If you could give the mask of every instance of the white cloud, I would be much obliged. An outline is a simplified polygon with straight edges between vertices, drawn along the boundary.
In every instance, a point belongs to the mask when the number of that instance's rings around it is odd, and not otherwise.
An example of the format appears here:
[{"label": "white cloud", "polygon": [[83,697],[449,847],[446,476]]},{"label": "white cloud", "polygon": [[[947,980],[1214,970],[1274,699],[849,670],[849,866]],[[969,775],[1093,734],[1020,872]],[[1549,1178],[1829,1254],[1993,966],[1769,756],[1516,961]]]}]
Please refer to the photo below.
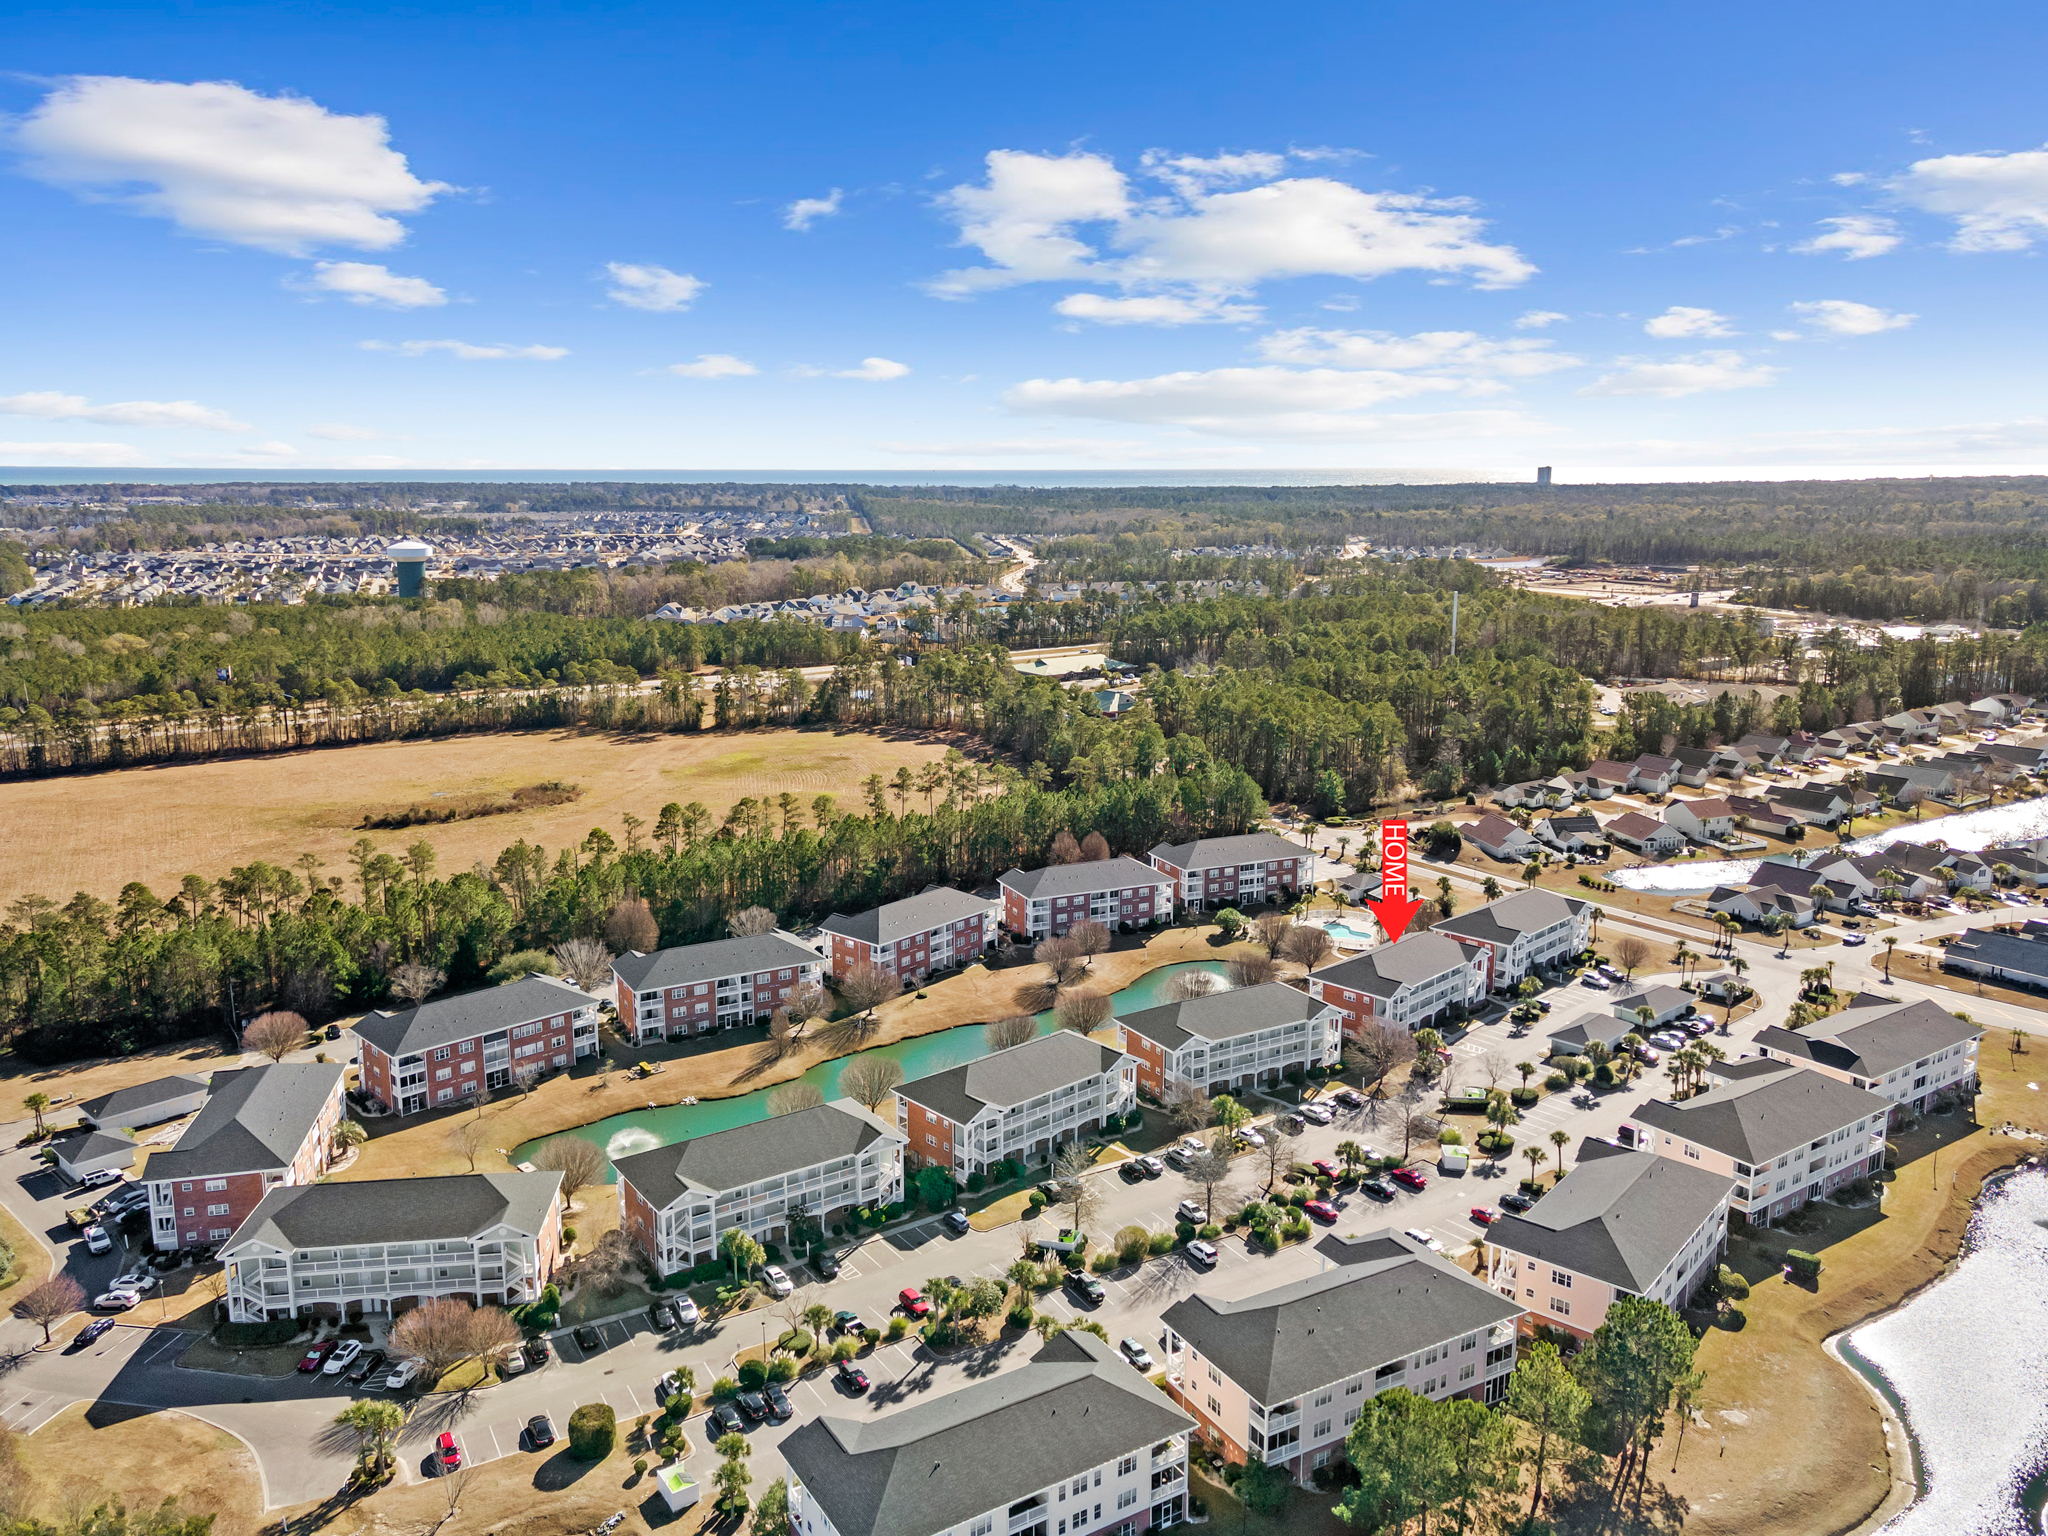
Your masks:
[{"label": "white cloud", "polygon": [[666,372],[681,377],[701,379],[713,379],[756,375],[759,371],[756,366],[736,356],[728,354],[701,354],[691,362],[668,365]]},{"label": "white cloud", "polygon": [[29,175],[43,181],[170,220],[186,232],[299,256],[326,244],[385,250],[402,242],[406,230],[397,215],[419,212],[449,187],[414,176],[404,156],[390,146],[384,117],[334,113],[300,96],[259,94],[232,82],[179,83],[104,76],[68,77],[13,125],[11,137]]},{"label": "white cloud", "polygon": [[83,396],[42,390],[0,398],[0,414],[55,420],[72,420],[124,426],[192,428],[226,432],[250,431],[249,425],[221,411],[190,401],[153,401],[141,400],[95,404]]},{"label": "white cloud", "polygon": [[1793,303],[1788,308],[1804,317],[1817,329],[1841,336],[1859,336],[1906,328],[1918,317],[1912,314],[1891,311],[1859,302],[1831,299]]},{"label": "white cloud", "polygon": [[928,285],[937,294],[954,297],[1027,282],[1083,280],[1146,291],[1189,287],[1209,293],[1245,293],[1267,280],[1316,275],[1369,279],[1400,271],[1469,277],[1478,287],[1512,287],[1535,270],[1514,248],[1483,241],[1484,224],[1462,200],[1366,190],[1326,177],[1292,177],[1237,187],[1236,182],[1276,175],[1282,156],[1146,157],[1143,170],[1166,184],[1164,193],[1144,197],[1106,156],[1079,152],[1056,156],[1002,149],[988,154],[985,181],[951,188],[938,202],[960,228],[960,243],[978,249],[989,264],[945,273]]},{"label": "white cloud", "polygon": [[1263,311],[1256,305],[1232,302],[1218,294],[1155,294],[1115,297],[1089,292],[1068,295],[1053,305],[1055,312],[1070,318],[1108,325],[1157,325],[1168,326],[1203,323],[1241,323],[1262,319]]},{"label": "white cloud", "polygon": [[819,219],[836,216],[841,210],[844,189],[834,187],[823,197],[800,198],[785,206],[782,220],[784,228],[799,232],[806,231]]},{"label": "white cloud", "polygon": [[260,461],[296,457],[299,450],[293,445],[279,441],[268,441],[235,449],[235,457]]},{"label": "white cloud", "polygon": [[378,439],[386,435],[376,430],[347,423],[321,423],[307,428],[307,435],[331,441],[366,441]]},{"label": "white cloud", "polygon": [[411,358],[440,352],[463,360],[555,360],[568,355],[567,348],[543,345],[475,344],[457,340],[438,339],[434,340],[410,340],[397,343],[371,340],[358,343],[363,350],[390,352]]},{"label": "white cloud", "polygon": [[1723,337],[1735,334],[1725,316],[1706,308],[1675,305],[1644,323],[1643,329],[1646,334],[1661,339]]},{"label": "white cloud", "polygon": [[677,312],[687,309],[707,284],[693,275],[678,273],[661,266],[613,262],[607,264],[606,272],[613,285],[607,291],[607,297],[621,306],[652,312]]},{"label": "white cloud", "polygon": [[1048,438],[919,443],[915,442],[886,442],[875,445],[883,452],[919,458],[955,459],[966,465],[982,466],[1011,459],[1035,459],[1054,458],[1116,464],[1143,462],[1170,463],[1213,461],[1217,458],[1255,455],[1261,450],[1251,445],[1222,445],[1206,440],[1181,444],[1155,444],[1136,439]]},{"label": "white cloud", "polygon": [[2048,233],[2048,148],[2014,152],[1949,155],[1920,160],[1888,183],[1889,190],[1904,202],[1923,211],[1952,217],[1957,223],[1949,248],[1964,253],[2026,250]]},{"label": "white cloud", "polygon": [[1618,358],[1618,369],[1580,390],[1582,394],[1596,396],[1642,396],[1669,398],[1767,385],[1775,380],[1779,371],[1772,366],[1750,363],[1739,353],[1720,349],[1667,360]]},{"label": "white cloud", "polygon": [[1568,320],[1569,316],[1562,312],[1543,310],[1531,310],[1518,317],[1513,323],[1516,329],[1541,329]]},{"label": "white cloud", "polygon": [[834,372],[832,376],[840,378],[873,382],[892,381],[908,375],[913,370],[904,363],[877,356],[871,356],[863,359],[857,367]]},{"label": "white cloud", "polygon": [[1257,350],[1268,361],[1307,366],[1400,370],[1425,369],[1441,373],[1477,376],[1529,377],[1581,365],[1578,358],[1552,350],[1552,342],[1538,338],[1490,339],[1468,331],[1423,332],[1403,337],[1381,332],[1300,328],[1276,332],[1260,339]]},{"label": "white cloud", "polygon": [[1851,186],[1863,184],[1870,179],[1866,173],[1860,172],[1842,172],[1831,175],[1829,179],[1832,183],[1842,186]]},{"label": "white cloud", "polygon": [[148,460],[136,448],[125,444],[105,442],[20,442],[0,441],[0,461],[14,465],[88,467],[126,467],[146,464]]},{"label": "white cloud", "polygon": [[395,274],[381,264],[346,261],[322,261],[315,264],[312,275],[297,284],[306,290],[335,294],[357,304],[403,309],[441,306],[448,302],[446,291],[425,279]]},{"label": "white cloud", "polygon": [[[1272,365],[1178,372],[1130,380],[1030,379],[1012,386],[1002,397],[1010,408],[1021,413],[1171,425],[1229,436],[1338,437],[1380,430],[1364,412],[1389,401],[1462,388],[1460,381],[1384,370],[1294,369]],[[1453,413],[1488,419],[1514,413]]]},{"label": "white cloud", "polygon": [[1828,218],[1818,221],[1824,232],[1792,247],[1795,252],[1806,254],[1828,254],[1838,252],[1850,260],[1867,259],[1889,253],[1903,243],[1894,220],[1880,216],[1859,214]]}]

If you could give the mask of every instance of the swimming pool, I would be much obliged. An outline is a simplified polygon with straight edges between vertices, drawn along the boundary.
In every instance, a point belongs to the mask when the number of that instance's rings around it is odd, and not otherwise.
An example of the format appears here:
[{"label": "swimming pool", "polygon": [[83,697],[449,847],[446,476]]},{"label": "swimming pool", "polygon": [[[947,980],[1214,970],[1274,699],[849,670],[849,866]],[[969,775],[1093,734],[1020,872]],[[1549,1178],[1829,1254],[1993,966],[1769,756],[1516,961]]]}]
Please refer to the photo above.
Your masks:
[{"label": "swimming pool", "polygon": [[1332,920],[1316,924],[1325,930],[1339,947],[1359,949],[1373,947],[1380,941],[1376,930],[1363,929],[1342,920]]}]

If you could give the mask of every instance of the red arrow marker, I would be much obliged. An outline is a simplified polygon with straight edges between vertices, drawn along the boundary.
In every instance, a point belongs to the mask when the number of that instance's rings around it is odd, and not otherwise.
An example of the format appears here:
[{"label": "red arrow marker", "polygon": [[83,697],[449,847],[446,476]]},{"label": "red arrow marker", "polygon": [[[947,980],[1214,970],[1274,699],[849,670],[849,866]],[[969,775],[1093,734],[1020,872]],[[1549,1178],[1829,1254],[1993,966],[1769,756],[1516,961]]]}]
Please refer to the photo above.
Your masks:
[{"label": "red arrow marker", "polygon": [[1421,900],[1408,896],[1408,828],[1404,819],[1388,819],[1381,823],[1381,865],[1382,889],[1379,898],[1366,902],[1390,943],[1400,938],[1422,905]]}]

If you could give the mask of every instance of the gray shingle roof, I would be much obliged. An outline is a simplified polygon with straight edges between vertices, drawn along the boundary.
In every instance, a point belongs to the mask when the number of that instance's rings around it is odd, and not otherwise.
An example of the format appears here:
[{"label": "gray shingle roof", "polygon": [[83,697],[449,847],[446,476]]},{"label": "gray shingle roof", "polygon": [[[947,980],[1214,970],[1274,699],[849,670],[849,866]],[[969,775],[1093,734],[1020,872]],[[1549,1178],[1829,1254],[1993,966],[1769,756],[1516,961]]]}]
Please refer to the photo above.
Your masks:
[{"label": "gray shingle roof", "polygon": [[1029,1362],[951,1393],[874,1418],[825,1417],[804,1422],[781,1443],[782,1456],[841,1536],[931,1536],[991,1510],[998,1511],[1061,1480],[1192,1428],[1191,1418],[1122,1361],[1108,1345],[1088,1334],[1069,1331],[1046,1343]]},{"label": "gray shingle roof", "polygon": [[1525,889],[1436,923],[1435,932],[1499,944],[1510,944],[1525,934],[1544,930],[1586,911],[1590,903],[1542,889]]},{"label": "gray shingle roof", "polygon": [[2048,943],[2032,935],[1999,933],[1983,930],[1965,930],[1946,948],[1948,961],[1964,961],[2030,978],[2048,978]]},{"label": "gray shingle roof", "polygon": [[1226,1040],[1313,1019],[1328,1007],[1286,983],[1273,982],[1161,1005],[1117,1016],[1126,1028],[1173,1051],[1195,1036],[1212,1041]]},{"label": "gray shingle roof", "polygon": [[1317,980],[1378,997],[1393,997],[1401,988],[1426,982],[1454,968],[1472,963],[1474,953],[1437,930],[1408,935],[1355,957],[1324,967],[1313,973]]},{"label": "gray shingle roof", "polygon": [[614,961],[613,970],[635,991],[675,987],[765,971],[819,964],[819,955],[780,932],[729,938],[696,945],[674,947],[647,954],[632,952]]},{"label": "gray shingle roof", "polygon": [[1721,1085],[1680,1103],[1653,1099],[1634,1112],[1633,1119],[1750,1164],[1765,1163],[1872,1115],[1889,1114],[1889,1101],[1818,1072],[1788,1064],[1757,1060],[1733,1063]]},{"label": "gray shingle roof", "polygon": [[686,1192],[716,1193],[859,1153],[881,1140],[902,1141],[898,1132],[850,1099],[843,1099],[629,1155],[616,1161],[618,1174],[660,1210]]},{"label": "gray shingle roof", "polygon": [[404,1056],[589,1006],[597,999],[559,978],[534,974],[513,982],[429,1001],[407,1010],[371,1012],[358,1021],[354,1031],[363,1039],[392,1057]]},{"label": "gray shingle roof", "polygon": [[82,1116],[99,1123],[118,1125],[144,1125],[173,1117],[179,1102],[206,1093],[207,1081],[197,1076],[175,1075],[119,1089],[80,1103],[78,1107]]},{"label": "gray shingle roof", "polygon": [[1660,1015],[1672,1010],[1681,1010],[1693,1006],[1693,996],[1676,987],[1665,984],[1654,984],[1619,994],[1611,999],[1610,1005],[1617,1017],[1633,1019],[1636,1009],[1648,1006],[1654,1015]]},{"label": "gray shingle roof", "polygon": [[991,902],[953,888],[934,886],[916,895],[853,914],[834,914],[819,925],[821,931],[876,945],[886,944],[990,911]]},{"label": "gray shingle roof", "polygon": [[1151,855],[1184,870],[1267,862],[1280,859],[1310,857],[1308,849],[1274,833],[1260,832],[1233,836],[1210,838],[1175,844],[1160,843],[1148,851]]},{"label": "gray shingle roof", "polygon": [[1734,1188],[1732,1179],[1669,1158],[1589,1140],[1580,1147],[1575,1166],[1533,1209],[1520,1215],[1504,1214],[1488,1231],[1487,1240],[1514,1253],[1545,1261],[1638,1294],[1647,1291]]},{"label": "gray shingle roof", "polygon": [[1000,883],[1030,900],[1113,891],[1148,885],[1171,885],[1171,877],[1132,858],[1121,856],[1112,859],[1053,865],[1030,871],[1013,869],[1000,876]]},{"label": "gray shingle roof", "polygon": [[1867,992],[1854,998],[1846,1011],[1797,1031],[1773,1027],[1759,1032],[1757,1044],[1788,1056],[1800,1057],[1858,1075],[1877,1078],[1951,1046],[1980,1038],[1983,1030],[1926,999],[1903,1001]]},{"label": "gray shingle roof", "polygon": [[897,1090],[899,1096],[963,1123],[989,1104],[999,1107],[1025,1102],[1072,1083],[1106,1074],[1125,1057],[1122,1052],[1069,1030],[1061,1030],[947,1070],[903,1084]]},{"label": "gray shingle roof", "polygon": [[151,1154],[145,1171],[148,1179],[189,1178],[281,1168],[290,1164],[327,1103],[340,1089],[346,1068],[331,1064],[279,1064],[219,1073],[214,1077],[208,1099],[172,1148]]},{"label": "gray shingle roof", "polygon": [[277,1186],[268,1192],[224,1246],[229,1250],[254,1241],[286,1249],[472,1238],[502,1225],[527,1234],[539,1233],[558,1194],[561,1174],[553,1172],[517,1172]]},{"label": "gray shingle roof", "polygon": [[95,1129],[50,1143],[51,1149],[61,1160],[69,1164],[98,1159],[123,1151],[129,1154],[128,1163],[133,1161],[132,1155],[137,1149],[137,1143],[125,1134]]},{"label": "gray shingle roof", "polygon": [[1222,1301],[1198,1293],[1180,1299],[1162,1315],[1162,1322],[1259,1402],[1271,1406],[1472,1331],[1518,1317],[1524,1309],[1466,1273],[1389,1230],[1354,1239],[1326,1240],[1318,1249],[1339,1261],[1332,1270],[1236,1300]]}]

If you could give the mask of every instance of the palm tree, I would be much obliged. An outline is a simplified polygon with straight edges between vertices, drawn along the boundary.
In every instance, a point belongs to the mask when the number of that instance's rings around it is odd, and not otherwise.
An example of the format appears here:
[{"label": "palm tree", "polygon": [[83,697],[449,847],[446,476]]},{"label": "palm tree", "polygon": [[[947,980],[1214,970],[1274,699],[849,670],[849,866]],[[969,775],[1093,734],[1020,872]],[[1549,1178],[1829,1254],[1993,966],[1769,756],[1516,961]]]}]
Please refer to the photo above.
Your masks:
[{"label": "palm tree", "polygon": [[833,1319],[833,1310],[820,1303],[814,1303],[804,1308],[800,1319],[815,1338],[822,1340],[826,1331]]},{"label": "palm tree", "polygon": [[1885,979],[1888,984],[1892,981],[1892,965],[1893,957],[1899,941],[1895,936],[1888,935],[1883,937],[1881,941],[1885,951],[1884,957]]},{"label": "palm tree", "polygon": [[1680,939],[1674,947],[1673,959],[1680,969],[1682,986],[1689,977],[1690,966],[1696,957],[1685,941]]},{"label": "palm tree", "polygon": [[1534,1185],[1540,1178],[1541,1167],[1550,1155],[1541,1147],[1533,1145],[1525,1148],[1524,1155],[1532,1169],[1528,1181]]},{"label": "palm tree", "polygon": [[332,1135],[333,1144],[337,1153],[344,1153],[362,1146],[368,1139],[367,1129],[360,1123],[352,1119],[343,1119],[336,1125]]},{"label": "palm tree", "polygon": [[1565,1150],[1571,1140],[1570,1133],[1560,1128],[1552,1131],[1548,1138],[1555,1148],[1554,1157],[1561,1171],[1565,1168]]},{"label": "palm tree", "polygon": [[1346,1140],[1339,1143],[1336,1148],[1336,1154],[1347,1176],[1353,1174],[1356,1169],[1368,1160],[1364,1147],[1355,1140]]},{"label": "palm tree", "polygon": [[358,1464],[373,1471],[381,1468],[389,1458],[398,1435],[405,1425],[405,1411],[400,1405],[387,1399],[365,1398],[352,1402],[337,1414],[333,1422],[338,1426],[353,1431],[359,1441]]},{"label": "palm tree", "polygon": [[42,1138],[46,1131],[44,1116],[46,1111],[51,1107],[51,1100],[48,1094],[39,1091],[27,1095],[22,1102],[34,1117],[34,1133],[37,1139]]}]

